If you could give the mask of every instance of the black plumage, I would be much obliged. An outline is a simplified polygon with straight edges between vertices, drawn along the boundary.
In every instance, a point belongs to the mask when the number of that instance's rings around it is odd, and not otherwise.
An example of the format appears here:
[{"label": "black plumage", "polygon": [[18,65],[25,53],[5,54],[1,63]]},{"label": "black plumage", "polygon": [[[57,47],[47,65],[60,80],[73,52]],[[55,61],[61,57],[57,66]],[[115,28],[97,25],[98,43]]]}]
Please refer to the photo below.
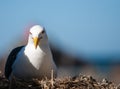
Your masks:
[{"label": "black plumage", "polygon": [[8,79],[12,71],[12,66],[14,62],[16,59],[17,55],[19,52],[24,46],[19,46],[21,47],[17,47],[12,50],[9,55],[7,59],[7,61],[5,67],[5,77]]}]

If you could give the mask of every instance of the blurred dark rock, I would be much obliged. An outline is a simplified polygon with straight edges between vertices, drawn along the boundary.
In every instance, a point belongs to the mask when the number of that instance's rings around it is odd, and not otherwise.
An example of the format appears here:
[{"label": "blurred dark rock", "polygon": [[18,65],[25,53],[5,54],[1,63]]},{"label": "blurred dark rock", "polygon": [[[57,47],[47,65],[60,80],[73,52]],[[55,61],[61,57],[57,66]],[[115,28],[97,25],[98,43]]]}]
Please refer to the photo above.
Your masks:
[{"label": "blurred dark rock", "polygon": [[2,58],[1,56],[0,61],[0,75],[3,75],[4,73],[4,69],[5,63],[6,61],[4,57]]},{"label": "blurred dark rock", "polygon": [[82,60],[84,60],[81,56],[81,58],[76,56],[72,56],[71,54],[63,52],[63,51],[59,49],[54,47],[54,46],[51,45],[50,48],[51,46],[52,55],[53,53],[53,58],[55,62],[58,67],[63,66],[82,66],[80,67],[87,65],[89,64],[85,61]]}]

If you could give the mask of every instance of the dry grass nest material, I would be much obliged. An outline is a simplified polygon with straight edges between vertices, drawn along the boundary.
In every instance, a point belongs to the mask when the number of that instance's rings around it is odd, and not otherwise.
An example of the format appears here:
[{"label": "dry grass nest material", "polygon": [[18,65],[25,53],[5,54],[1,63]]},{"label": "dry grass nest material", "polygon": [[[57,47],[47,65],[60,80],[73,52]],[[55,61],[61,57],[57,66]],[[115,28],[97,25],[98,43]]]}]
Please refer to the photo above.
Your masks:
[{"label": "dry grass nest material", "polygon": [[[105,79],[103,79],[103,80],[99,82],[97,81],[93,78],[91,76],[79,75],[80,76],[71,77],[59,78],[48,80],[50,79],[45,78],[41,80],[37,79],[27,80],[28,81],[24,80],[17,79],[15,85],[14,84],[15,89],[120,89],[120,88],[119,84],[117,87],[113,82],[110,82]],[[4,76],[0,76],[0,89],[8,89],[9,87],[9,82]]]}]

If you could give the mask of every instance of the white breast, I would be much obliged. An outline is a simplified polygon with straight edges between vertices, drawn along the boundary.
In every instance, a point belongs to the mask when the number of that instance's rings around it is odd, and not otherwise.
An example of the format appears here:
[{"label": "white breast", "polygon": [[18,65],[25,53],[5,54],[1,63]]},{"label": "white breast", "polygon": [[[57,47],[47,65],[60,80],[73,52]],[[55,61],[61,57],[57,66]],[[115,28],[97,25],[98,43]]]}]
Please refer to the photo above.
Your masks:
[{"label": "white breast", "polygon": [[[45,58],[45,56],[50,56],[44,52],[39,48],[36,49],[32,46],[34,45],[28,45],[25,49],[24,54],[25,52],[25,54],[28,58],[28,59],[33,66],[37,69],[39,69],[42,62]],[[31,48],[32,48],[32,49],[31,50]]]},{"label": "white breast", "polygon": [[27,78],[38,77],[45,76],[45,74],[48,78],[50,76],[51,70],[52,69],[54,69],[56,72],[56,67],[54,63],[52,57],[51,52],[48,47],[46,52],[42,50],[42,49],[38,47],[37,49],[31,48],[34,46],[32,45],[27,45],[26,47],[21,50],[21,52],[19,52],[19,53],[16,60],[13,65],[13,67],[12,65],[14,75],[21,78],[25,78],[29,77]]}]

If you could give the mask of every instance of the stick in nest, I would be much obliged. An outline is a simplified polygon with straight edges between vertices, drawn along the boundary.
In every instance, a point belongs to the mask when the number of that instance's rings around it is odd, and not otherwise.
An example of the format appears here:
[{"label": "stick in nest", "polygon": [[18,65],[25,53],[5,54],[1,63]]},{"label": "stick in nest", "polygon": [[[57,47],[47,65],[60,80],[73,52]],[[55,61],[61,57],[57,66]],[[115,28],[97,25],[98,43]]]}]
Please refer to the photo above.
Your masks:
[{"label": "stick in nest", "polygon": [[53,76],[53,68],[51,71],[51,84],[53,87],[53,81],[54,83]]}]

